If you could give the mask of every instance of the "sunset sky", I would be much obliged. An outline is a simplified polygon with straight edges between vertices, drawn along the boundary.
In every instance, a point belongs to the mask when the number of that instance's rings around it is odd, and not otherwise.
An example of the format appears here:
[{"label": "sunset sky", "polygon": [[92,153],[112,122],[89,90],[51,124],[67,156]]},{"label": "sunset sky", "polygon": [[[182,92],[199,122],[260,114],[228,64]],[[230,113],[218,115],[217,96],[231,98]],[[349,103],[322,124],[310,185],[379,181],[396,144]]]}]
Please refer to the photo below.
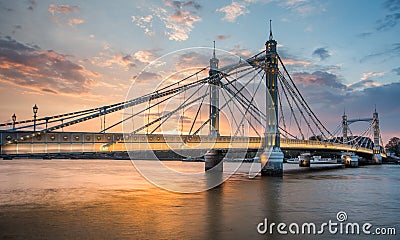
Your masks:
[{"label": "sunset sky", "polygon": [[125,100],[128,91],[135,78],[147,64],[164,55],[181,49],[195,47],[211,47],[214,39],[218,48],[245,57],[260,52],[268,38],[269,18],[273,21],[274,38],[278,41],[278,51],[310,106],[323,122],[332,130],[340,123],[344,108],[350,118],[372,117],[375,104],[380,116],[382,134],[385,142],[392,136],[400,136],[400,107],[399,103],[400,87],[400,0],[375,1],[353,0],[281,0],[193,1],[164,1],[142,0],[94,1],[0,0],[0,79],[1,101],[0,122],[7,122],[14,112],[20,120],[32,117],[32,105],[38,104],[40,116],[44,116],[104,105]]}]

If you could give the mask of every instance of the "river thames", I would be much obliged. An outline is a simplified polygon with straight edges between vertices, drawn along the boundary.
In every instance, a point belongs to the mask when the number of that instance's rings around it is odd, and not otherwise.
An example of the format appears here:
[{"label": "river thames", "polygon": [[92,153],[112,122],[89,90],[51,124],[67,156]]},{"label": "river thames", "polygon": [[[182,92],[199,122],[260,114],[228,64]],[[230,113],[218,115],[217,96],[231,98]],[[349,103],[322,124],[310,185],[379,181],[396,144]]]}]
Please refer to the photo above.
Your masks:
[{"label": "river thames", "polygon": [[[2,239],[322,239],[399,239],[400,223],[400,165],[386,165],[284,174],[283,178],[271,178],[258,176],[250,179],[245,172],[238,172],[220,186],[207,191],[187,194],[171,192],[155,186],[144,179],[130,161],[104,160],[13,160],[0,162],[0,235]],[[166,164],[175,169],[196,172],[202,171],[205,163],[172,161]],[[340,223],[357,223],[360,227],[360,234],[347,234],[344,230],[340,233]],[[317,229],[315,234],[301,233],[302,223],[314,223]],[[330,232],[328,227],[322,228],[323,232],[320,236],[321,225],[330,221],[338,224],[336,233]],[[384,236],[375,234],[377,229],[395,229],[397,234]],[[280,223],[286,224],[286,234],[279,233],[276,226]],[[361,228],[366,222],[373,226],[369,228],[370,235],[366,235]],[[346,220],[339,221],[338,212],[346,214]],[[292,233],[296,224],[301,227],[299,233]],[[265,220],[276,225],[266,229]],[[263,234],[259,234],[260,230],[268,230]]]}]

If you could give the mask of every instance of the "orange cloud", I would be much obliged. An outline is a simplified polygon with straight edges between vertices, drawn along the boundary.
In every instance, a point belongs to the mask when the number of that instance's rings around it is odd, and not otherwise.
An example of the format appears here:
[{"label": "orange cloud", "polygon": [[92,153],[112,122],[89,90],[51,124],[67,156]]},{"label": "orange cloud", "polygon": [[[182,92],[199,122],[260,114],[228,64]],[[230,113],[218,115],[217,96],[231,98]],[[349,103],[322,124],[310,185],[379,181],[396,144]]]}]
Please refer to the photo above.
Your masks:
[{"label": "orange cloud", "polygon": [[65,14],[74,13],[72,12],[77,12],[79,11],[79,7],[78,6],[60,5],[50,4],[48,8],[48,10],[54,17],[55,13]]},{"label": "orange cloud", "polygon": [[50,50],[43,50],[38,47],[33,47],[22,44],[10,38],[0,39],[0,54],[1,58],[0,71],[0,81],[4,83],[10,84],[27,89],[42,92],[62,94],[79,94],[88,93],[94,82],[91,78],[100,76],[99,74],[88,70],[82,66],[68,60],[66,56]]},{"label": "orange cloud", "polygon": [[68,24],[69,25],[71,26],[83,24],[85,21],[83,19],[77,18],[71,18],[73,19],[69,19]]}]

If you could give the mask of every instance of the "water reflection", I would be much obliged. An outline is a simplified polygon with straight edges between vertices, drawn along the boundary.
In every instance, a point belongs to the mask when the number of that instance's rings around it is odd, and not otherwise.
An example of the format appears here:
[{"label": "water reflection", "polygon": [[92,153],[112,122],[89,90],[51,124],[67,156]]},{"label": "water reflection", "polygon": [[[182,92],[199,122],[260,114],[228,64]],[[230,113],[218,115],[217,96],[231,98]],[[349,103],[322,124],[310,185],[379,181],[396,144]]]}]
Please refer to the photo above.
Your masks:
[{"label": "water reflection", "polygon": [[[322,236],[282,236],[276,234],[276,227],[273,236],[257,234],[257,225],[265,218],[274,223],[309,222],[321,223],[335,218],[337,211],[346,211],[351,221],[370,222],[377,225],[395,226],[399,231],[400,207],[400,191],[398,187],[400,166],[367,167],[356,169],[341,169],[322,172],[311,172],[300,175],[286,175],[282,178],[248,178],[248,172],[240,172],[221,185],[208,191],[192,194],[173,193],[151,185],[136,172],[129,161],[55,161],[0,161],[0,238],[43,239],[65,238],[69,239],[106,238],[141,239],[317,239]],[[222,173],[204,174],[203,181],[189,184],[202,184],[206,186],[224,177]],[[202,163],[194,163],[190,169],[194,172],[203,167]],[[324,239],[336,239],[338,236],[324,234]],[[164,180],[169,180],[175,184],[184,184],[166,176]],[[339,236],[346,239],[358,239],[353,236]],[[170,163],[179,169],[180,163]]]}]

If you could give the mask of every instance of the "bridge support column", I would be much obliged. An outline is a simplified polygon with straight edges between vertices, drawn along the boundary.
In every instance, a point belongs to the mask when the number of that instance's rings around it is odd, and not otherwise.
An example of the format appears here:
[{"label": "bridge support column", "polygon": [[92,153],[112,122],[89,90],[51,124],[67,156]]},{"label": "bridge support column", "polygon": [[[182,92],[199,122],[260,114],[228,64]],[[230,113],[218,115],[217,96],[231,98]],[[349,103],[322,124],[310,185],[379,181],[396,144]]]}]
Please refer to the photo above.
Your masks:
[{"label": "bridge support column", "polygon": [[267,123],[265,137],[265,147],[264,151],[261,155],[261,174],[264,176],[283,176],[283,161],[284,155],[280,148],[280,136],[278,122],[278,74],[279,70],[278,66],[277,43],[273,38],[271,26],[270,27],[270,32],[269,39],[266,43],[266,65],[265,69],[266,75],[266,87],[268,91],[266,95],[266,108]]},{"label": "bridge support column", "polygon": [[379,154],[373,154],[373,158],[372,156],[373,159],[372,159],[374,163],[380,165],[378,164],[382,164],[382,156]]},{"label": "bridge support column", "polygon": [[[220,78],[218,68],[219,61],[216,57],[215,50],[215,40],[214,45],[213,57],[210,61],[209,81],[210,93],[210,110],[209,108],[210,124],[209,135],[215,137],[216,140],[219,135],[220,137],[219,128],[219,98]],[[204,155],[205,161],[205,171],[212,171],[223,172],[223,155],[221,150],[211,149]]]},{"label": "bridge support column", "polygon": [[209,170],[221,172],[223,171],[223,155],[221,151],[222,150],[211,149],[204,155],[205,161],[205,171],[209,171]]},{"label": "bridge support column", "polygon": [[260,157],[261,163],[261,175],[264,176],[270,176],[279,177],[283,175],[283,161],[284,155],[280,148],[276,149],[276,148],[271,151],[267,149],[264,150]]}]

